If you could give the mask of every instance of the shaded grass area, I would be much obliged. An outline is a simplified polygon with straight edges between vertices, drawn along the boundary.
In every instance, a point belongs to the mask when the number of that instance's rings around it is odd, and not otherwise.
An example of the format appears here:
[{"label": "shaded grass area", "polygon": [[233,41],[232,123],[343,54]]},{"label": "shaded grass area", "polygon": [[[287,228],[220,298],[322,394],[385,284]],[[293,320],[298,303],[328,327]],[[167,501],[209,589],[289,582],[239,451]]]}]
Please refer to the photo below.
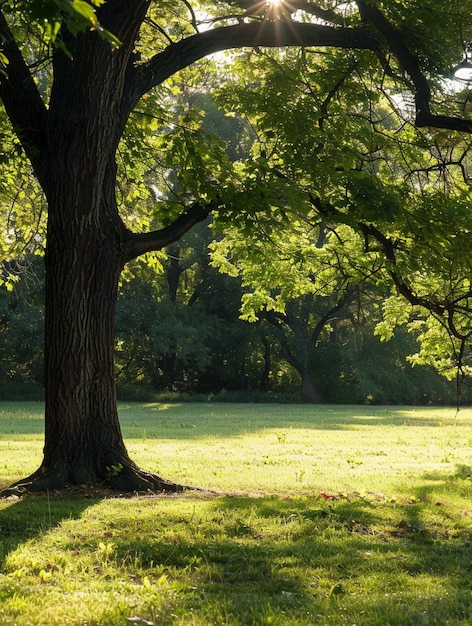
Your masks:
[{"label": "shaded grass area", "polygon": [[[154,463],[164,476],[215,487],[223,493],[217,498],[189,492],[183,495],[124,498],[79,498],[53,494],[0,502],[0,623],[7,625],[126,625],[132,617],[157,625],[279,625],[348,624],[367,625],[472,624],[472,458],[472,413],[430,409],[374,409],[370,407],[226,406],[214,416],[219,407],[160,406],[121,406],[124,433],[134,457],[147,468]],[[0,444],[4,484],[29,465],[36,466],[41,446],[41,406],[25,406],[0,407]]]},{"label": "shaded grass area", "polygon": [[467,523],[444,509],[431,517],[424,502],[394,504],[353,497],[328,500],[321,496],[288,499],[227,497],[205,500],[189,497],[93,502],[48,501],[33,496],[12,505],[0,515],[3,551],[0,620],[2,624],[125,624],[128,617],[138,616],[156,624],[450,624],[468,623],[471,616],[471,549]]}]

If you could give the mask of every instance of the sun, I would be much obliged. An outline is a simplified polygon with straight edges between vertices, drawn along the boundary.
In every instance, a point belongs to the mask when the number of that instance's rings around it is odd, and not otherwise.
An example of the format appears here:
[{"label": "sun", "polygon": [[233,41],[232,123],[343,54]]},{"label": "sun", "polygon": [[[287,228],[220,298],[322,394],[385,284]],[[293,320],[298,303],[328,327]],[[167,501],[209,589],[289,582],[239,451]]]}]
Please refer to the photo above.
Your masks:
[{"label": "sun", "polygon": [[285,12],[287,6],[283,0],[266,0],[265,5],[266,9],[265,12],[264,17],[270,21],[276,21],[284,19],[286,17]]}]

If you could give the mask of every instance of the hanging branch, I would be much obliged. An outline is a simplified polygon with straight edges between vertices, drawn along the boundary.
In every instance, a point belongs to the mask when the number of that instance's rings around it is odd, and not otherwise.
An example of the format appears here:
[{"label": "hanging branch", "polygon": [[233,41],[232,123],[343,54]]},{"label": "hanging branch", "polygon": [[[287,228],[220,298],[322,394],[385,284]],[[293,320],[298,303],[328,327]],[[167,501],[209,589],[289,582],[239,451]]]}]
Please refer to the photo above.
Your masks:
[{"label": "hanging branch", "polygon": [[378,31],[397,60],[410,79],[415,93],[415,107],[416,111],[415,126],[420,127],[429,127],[453,130],[472,134],[472,121],[451,116],[436,115],[431,112],[430,104],[431,100],[431,91],[427,80],[421,69],[418,58],[409,50],[400,34],[395,28],[385,17],[378,8],[362,0],[357,1],[358,6],[362,17],[365,22],[370,24]]}]

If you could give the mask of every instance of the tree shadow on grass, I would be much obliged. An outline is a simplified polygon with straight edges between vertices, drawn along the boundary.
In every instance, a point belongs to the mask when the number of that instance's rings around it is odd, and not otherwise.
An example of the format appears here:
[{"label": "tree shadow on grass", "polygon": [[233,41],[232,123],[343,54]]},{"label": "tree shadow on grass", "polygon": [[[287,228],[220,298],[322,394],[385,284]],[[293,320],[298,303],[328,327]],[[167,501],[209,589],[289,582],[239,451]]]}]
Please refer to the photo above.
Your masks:
[{"label": "tree shadow on grass", "polygon": [[55,528],[63,521],[67,519],[78,519],[94,501],[83,498],[58,498],[45,495],[34,495],[21,498],[10,497],[0,500],[0,567],[3,567],[8,554],[24,543],[32,539],[39,540],[43,534],[49,532]]},{"label": "tree shadow on grass", "polygon": [[[147,576],[153,586],[171,587],[172,609],[155,623],[170,624],[189,616],[198,616],[196,623],[243,625],[274,624],[338,624],[345,623],[406,625],[467,623],[472,615],[472,554],[469,519],[445,502],[436,506],[436,495],[461,485],[468,475],[468,468],[458,467],[456,476],[426,476],[425,481],[409,498],[393,501],[376,494],[324,495],[256,498],[235,496],[209,497],[191,493],[176,497],[123,500],[103,519],[99,535],[89,535],[85,543],[74,529],[61,538],[61,549],[69,553],[79,550],[95,551],[101,542],[113,544],[113,549],[106,559],[125,576]],[[29,496],[0,509],[0,530],[3,548],[2,562],[20,544],[52,531],[65,520],[79,520],[89,506],[97,504],[98,499],[48,498],[44,496]],[[150,598],[144,618],[158,614]]]},{"label": "tree shadow on grass", "polygon": [[[331,624],[350,623],[375,624],[453,624],[472,616],[471,551],[465,533],[448,537],[433,527],[424,528],[426,503],[413,500],[401,503],[367,499],[356,495],[327,500],[320,496],[292,498],[265,497],[261,498],[231,496],[213,498],[186,496],[169,500],[156,498],[136,509],[139,519],[123,510],[104,528],[114,545],[113,559],[118,568],[134,568],[156,582],[164,578],[179,591],[172,610],[175,616],[198,615],[201,623],[216,624]],[[77,547],[76,539],[70,539],[69,551]]]},{"label": "tree shadow on grass", "polygon": [[[278,606],[285,590],[293,594],[293,601],[314,615],[323,616],[327,623],[342,623],[350,613],[354,621],[365,615],[363,623],[404,624],[444,624],[471,617],[472,608],[470,575],[472,571],[470,537],[467,524],[455,525],[456,533],[448,533],[454,513],[445,512],[445,528],[427,527],[424,502],[419,501],[426,494],[421,487],[417,499],[407,503],[372,502],[356,497],[327,502],[300,500],[263,499],[259,500],[227,499],[215,501],[215,506],[224,512],[237,511],[242,524],[240,532],[236,524],[227,535],[233,537],[233,553],[228,563],[239,562],[241,575],[231,583],[244,581],[244,571],[259,571],[259,578],[251,582],[264,587]],[[251,527],[253,519],[266,520],[280,530],[259,534],[264,523]],[[244,537],[248,532],[253,538],[238,556],[237,537]],[[251,562],[263,559],[263,569],[251,567]]]},{"label": "tree shadow on grass", "polygon": [[465,544],[470,551],[467,560],[471,562],[471,572],[472,570],[472,467],[464,464],[457,464],[454,473],[450,473],[438,471],[425,473],[421,476],[424,483],[412,489],[415,506],[408,507],[405,511],[407,522],[412,528],[427,533],[430,538],[437,539],[456,540]]}]

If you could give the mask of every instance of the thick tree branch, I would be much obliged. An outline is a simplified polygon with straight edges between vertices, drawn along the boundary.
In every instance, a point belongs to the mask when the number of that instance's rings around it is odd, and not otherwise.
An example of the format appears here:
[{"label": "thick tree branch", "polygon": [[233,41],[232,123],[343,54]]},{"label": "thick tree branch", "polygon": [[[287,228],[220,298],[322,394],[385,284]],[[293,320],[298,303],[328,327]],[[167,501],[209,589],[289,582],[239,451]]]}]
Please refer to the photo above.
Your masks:
[{"label": "thick tree branch", "polygon": [[428,112],[421,111],[417,111],[415,123],[418,128],[422,127],[426,127],[452,130],[472,134],[472,120],[464,119],[456,117],[450,116],[435,115]]},{"label": "thick tree branch", "polygon": [[47,145],[46,134],[47,111],[31,74],[16,43],[3,13],[0,10],[0,42],[2,51],[9,63],[0,71],[0,96],[8,116],[40,181],[44,181],[45,168],[46,164],[42,156]]},{"label": "thick tree branch", "polygon": [[191,206],[189,210],[181,215],[173,222],[168,226],[158,230],[140,234],[133,233],[129,233],[124,242],[123,249],[123,258],[124,264],[137,257],[148,252],[160,250],[165,247],[178,240],[196,224],[205,220],[213,210],[217,209],[220,203],[216,202],[206,204],[196,203]]},{"label": "thick tree branch", "polygon": [[[418,59],[408,48],[399,32],[384,16],[379,9],[363,0],[359,0],[358,4],[362,18],[368,27],[354,28],[298,22],[288,19],[259,21],[214,29],[197,34],[171,45],[134,71],[130,72],[123,114],[125,118],[142,95],[161,83],[175,73],[210,54],[224,50],[248,47],[324,46],[348,49],[370,49],[381,58],[382,44],[391,51],[410,80],[411,88],[415,92],[416,126],[448,129],[472,134],[472,121],[452,116],[435,115],[431,110],[431,91]],[[299,9],[319,17],[316,6],[304,1],[287,3],[288,10]],[[326,14],[326,18],[332,20],[332,15]],[[235,3],[241,6],[251,3]]]},{"label": "thick tree branch", "polygon": [[325,26],[288,20],[264,21],[218,28],[193,35],[167,47],[164,51],[156,55],[149,61],[141,66],[129,85],[129,102],[135,102],[154,86],[158,85],[178,71],[211,54],[224,50],[249,47],[324,46],[348,49],[352,48],[359,49],[378,50],[378,41],[365,28],[349,28]]}]

